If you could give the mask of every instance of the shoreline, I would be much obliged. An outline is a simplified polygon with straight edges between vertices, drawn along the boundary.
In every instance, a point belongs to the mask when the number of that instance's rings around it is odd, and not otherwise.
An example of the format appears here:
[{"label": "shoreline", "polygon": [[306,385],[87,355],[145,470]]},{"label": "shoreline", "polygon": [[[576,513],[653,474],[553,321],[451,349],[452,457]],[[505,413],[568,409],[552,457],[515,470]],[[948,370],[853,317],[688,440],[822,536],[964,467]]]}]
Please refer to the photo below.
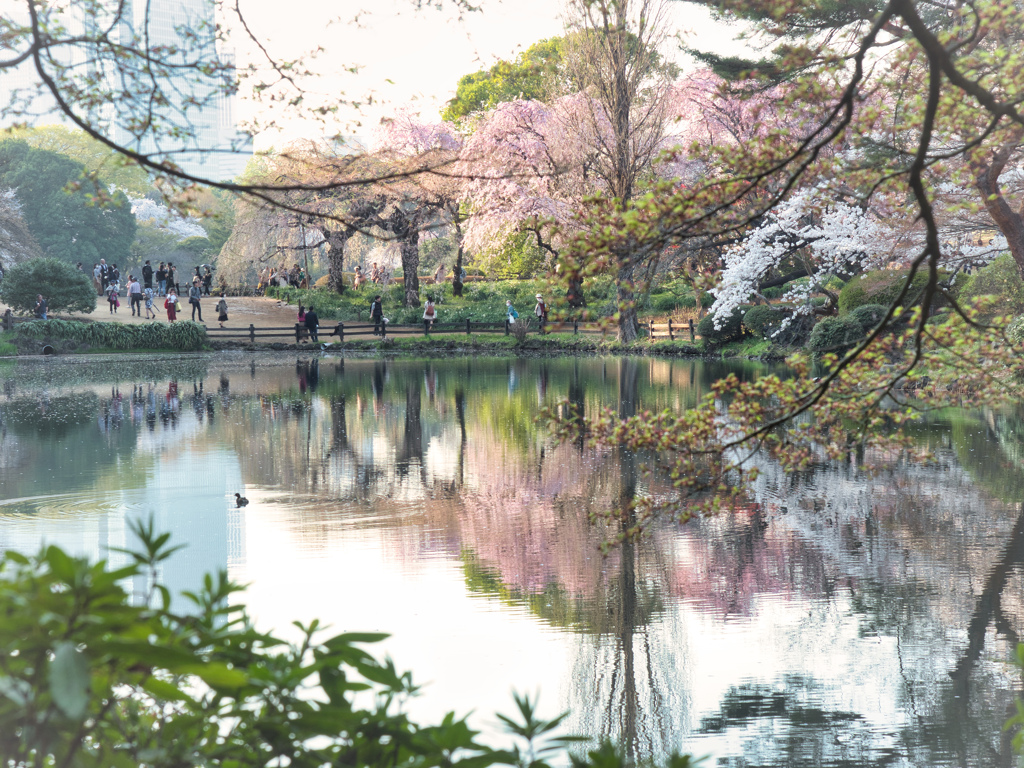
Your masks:
[{"label": "shoreline", "polygon": [[[201,350],[151,349],[126,350],[105,348],[61,352],[50,355],[36,354],[3,355],[0,360],[65,359],[71,358],[88,360],[109,357],[117,358],[130,357],[172,356],[176,358],[211,355],[224,352],[261,353],[300,352],[315,355],[353,354],[361,356],[404,357],[428,356],[449,357],[470,354],[493,356],[526,357],[611,355],[708,360],[743,359],[758,362],[783,362],[788,354],[774,349],[758,350],[758,354],[750,354],[743,341],[710,351],[703,349],[698,344],[676,341],[665,341],[625,343],[559,336],[533,337],[520,344],[508,337],[482,334],[476,340],[442,335],[436,338],[400,337],[389,339],[384,343],[376,339],[312,343],[277,342],[257,343],[229,340],[208,342],[207,348]],[[39,340],[40,348],[48,342]]]}]

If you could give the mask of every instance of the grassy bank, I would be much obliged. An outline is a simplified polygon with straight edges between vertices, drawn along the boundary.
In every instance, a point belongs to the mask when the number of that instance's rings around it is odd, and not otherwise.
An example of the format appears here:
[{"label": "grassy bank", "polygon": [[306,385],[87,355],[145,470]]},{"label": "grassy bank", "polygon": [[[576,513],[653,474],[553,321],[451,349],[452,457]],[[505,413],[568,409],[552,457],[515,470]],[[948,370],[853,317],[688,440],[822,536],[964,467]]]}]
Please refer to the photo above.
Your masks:
[{"label": "grassy bank", "polygon": [[[506,315],[506,300],[510,300],[521,315],[531,316],[537,293],[542,294],[556,312],[565,312],[563,289],[554,289],[546,280],[508,280],[467,284],[461,297],[454,297],[451,283],[421,286],[420,298],[432,297],[436,302],[440,323],[462,322],[468,319],[480,322],[502,322]],[[348,287],[342,295],[326,289],[270,288],[266,294],[294,305],[314,306],[322,319],[349,322],[366,321],[369,316],[369,307],[374,295],[381,294],[385,314],[394,325],[416,325],[422,320],[422,308],[403,308],[404,286],[397,284],[382,290],[378,285],[363,285],[357,290]],[[638,310],[642,316],[658,315],[695,308],[695,301],[688,287],[680,281],[669,281],[660,285],[649,295],[641,297]],[[610,279],[591,279],[585,284],[586,310],[574,311],[573,316],[593,319],[608,318],[617,311],[614,284]]]}]

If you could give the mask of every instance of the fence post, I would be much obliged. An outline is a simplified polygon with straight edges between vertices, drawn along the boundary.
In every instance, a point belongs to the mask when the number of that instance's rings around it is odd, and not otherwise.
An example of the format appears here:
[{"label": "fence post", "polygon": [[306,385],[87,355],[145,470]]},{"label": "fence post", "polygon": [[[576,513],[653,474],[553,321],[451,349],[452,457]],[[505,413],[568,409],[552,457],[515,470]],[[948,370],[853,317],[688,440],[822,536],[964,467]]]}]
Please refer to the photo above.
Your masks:
[{"label": "fence post", "polygon": [[295,323],[295,330],[296,344],[300,343],[301,339],[301,327],[299,323]]},{"label": "fence post", "polygon": [[466,334],[470,336],[471,330],[471,322],[469,318],[467,318],[466,321]]},{"label": "fence post", "polygon": [[249,327],[249,332],[250,342],[253,343],[255,342],[255,326],[251,323]]},{"label": "fence post", "polygon": [[573,334],[576,335],[578,334],[578,320],[574,318],[573,323]]},{"label": "fence post", "polygon": [[689,318],[688,320],[690,339],[691,337],[691,343],[695,343],[695,333],[694,324],[692,318]]},{"label": "fence post", "polygon": [[670,317],[668,320],[668,335],[670,340],[674,341],[674,337],[671,319]]},{"label": "fence post", "polygon": [[506,336],[510,335],[509,319],[506,317],[504,325],[504,332]]},{"label": "fence post", "polygon": [[653,342],[655,339],[652,321],[648,320],[648,327],[649,339]]}]

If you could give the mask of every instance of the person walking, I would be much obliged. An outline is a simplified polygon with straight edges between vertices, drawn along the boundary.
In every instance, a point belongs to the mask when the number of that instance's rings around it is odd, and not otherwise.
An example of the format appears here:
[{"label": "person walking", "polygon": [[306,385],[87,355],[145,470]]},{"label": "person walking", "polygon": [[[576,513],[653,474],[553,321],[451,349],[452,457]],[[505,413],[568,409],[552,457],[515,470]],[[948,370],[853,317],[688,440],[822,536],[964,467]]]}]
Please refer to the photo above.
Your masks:
[{"label": "person walking", "polygon": [[142,270],[143,288],[152,288],[154,271],[151,265],[150,260],[146,260]]},{"label": "person walking", "polygon": [[142,306],[143,292],[139,281],[130,275],[129,278],[128,291],[132,316],[142,316]]},{"label": "person walking", "polygon": [[100,266],[100,275],[101,295],[105,294],[109,281],[109,276],[110,270],[104,259],[101,259],[99,264]]},{"label": "person walking", "polygon": [[180,286],[178,280],[178,275],[177,268],[170,262],[168,262],[168,275],[169,285],[173,287],[176,294],[180,293]]},{"label": "person walking", "polygon": [[203,284],[204,295],[209,296],[211,295],[211,290],[213,277],[211,269],[208,265],[204,267],[204,273],[202,277],[202,286]]},{"label": "person walking", "polygon": [[318,331],[319,319],[314,307],[310,306],[305,314],[305,325],[308,331],[311,342],[318,342]]},{"label": "person walking", "polygon": [[113,283],[117,283],[120,290],[120,272],[118,267],[116,263],[113,263],[109,269],[108,284]]},{"label": "person walking", "polygon": [[119,307],[119,287],[116,281],[108,283],[107,294],[109,309],[109,313],[116,314]]},{"label": "person walking", "polygon": [[437,314],[435,304],[432,298],[428,296],[424,309],[423,318],[425,333],[429,333],[436,319]]},{"label": "person walking", "polygon": [[358,290],[363,282],[363,277],[361,268],[358,264],[354,269],[353,288]]},{"label": "person walking", "polygon": [[433,278],[435,284],[440,284],[443,279],[445,271],[444,264],[442,261],[438,265],[434,273]]},{"label": "person walking", "polygon": [[539,333],[543,334],[548,315],[548,309],[542,295],[538,293],[536,296],[537,303],[534,309],[534,313],[538,320],[539,326]]},{"label": "person walking", "polygon": [[226,294],[222,292],[219,300],[215,308],[218,314],[218,321],[221,328],[224,328],[224,324],[228,319],[228,308],[226,300]]},{"label": "person walking", "polygon": [[168,291],[164,304],[167,315],[168,321],[172,323],[176,321],[178,298],[173,287],[173,285]]},{"label": "person walking", "polygon": [[146,313],[146,319],[156,319],[156,314],[153,308],[154,290],[151,286],[144,289],[143,294]]},{"label": "person walking", "polygon": [[370,308],[370,316],[374,323],[374,335],[380,335],[381,332],[383,313],[382,309],[381,296],[376,294],[373,299]]},{"label": "person walking", "polygon": [[201,308],[201,302],[202,290],[199,277],[194,277],[192,285],[189,291],[189,300],[192,310],[191,318],[194,323],[198,312],[198,322],[203,322]]},{"label": "person walking", "polygon": [[519,316],[518,312],[517,312],[512,304],[511,300],[506,300],[506,309],[507,321],[509,325],[514,325],[516,320]]}]

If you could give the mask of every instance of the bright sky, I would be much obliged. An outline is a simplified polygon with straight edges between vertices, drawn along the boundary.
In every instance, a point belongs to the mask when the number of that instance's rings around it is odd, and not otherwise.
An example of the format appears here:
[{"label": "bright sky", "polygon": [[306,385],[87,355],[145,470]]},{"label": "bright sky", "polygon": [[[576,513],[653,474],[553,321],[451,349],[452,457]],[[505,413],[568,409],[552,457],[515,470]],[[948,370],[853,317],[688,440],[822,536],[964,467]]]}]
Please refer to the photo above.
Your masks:
[{"label": "bright sky", "polygon": [[[371,11],[362,11],[363,0],[328,3],[321,0],[291,0],[287,5],[275,0],[239,0],[248,25],[276,58],[294,57],[319,46],[324,48],[313,66],[321,76],[314,86],[326,101],[336,100],[339,93],[352,100],[374,96],[360,116],[350,110],[345,117],[360,123],[349,132],[367,136],[379,119],[406,104],[427,119],[436,119],[445,102],[452,97],[459,77],[491,65],[499,58],[510,58],[540,39],[562,34],[562,3],[558,0],[478,0],[482,10],[461,15],[445,1],[443,11],[432,7],[416,10],[417,0],[377,0]],[[748,49],[734,38],[738,29],[713,21],[707,8],[684,2],[672,2],[669,9],[673,31],[682,35],[686,44],[723,53],[740,53]],[[280,136],[264,135],[257,143],[257,149],[303,135],[324,133],[319,127],[288,118],[286,132]],[[676,46],[665,55],[674,55],[685,67],[687,59]],[[237,43],[240,64],[252,53]],[[254,113],[240,104],[242,118]],[[361,68],[354,74],[346,71],[355,65]]]}]

